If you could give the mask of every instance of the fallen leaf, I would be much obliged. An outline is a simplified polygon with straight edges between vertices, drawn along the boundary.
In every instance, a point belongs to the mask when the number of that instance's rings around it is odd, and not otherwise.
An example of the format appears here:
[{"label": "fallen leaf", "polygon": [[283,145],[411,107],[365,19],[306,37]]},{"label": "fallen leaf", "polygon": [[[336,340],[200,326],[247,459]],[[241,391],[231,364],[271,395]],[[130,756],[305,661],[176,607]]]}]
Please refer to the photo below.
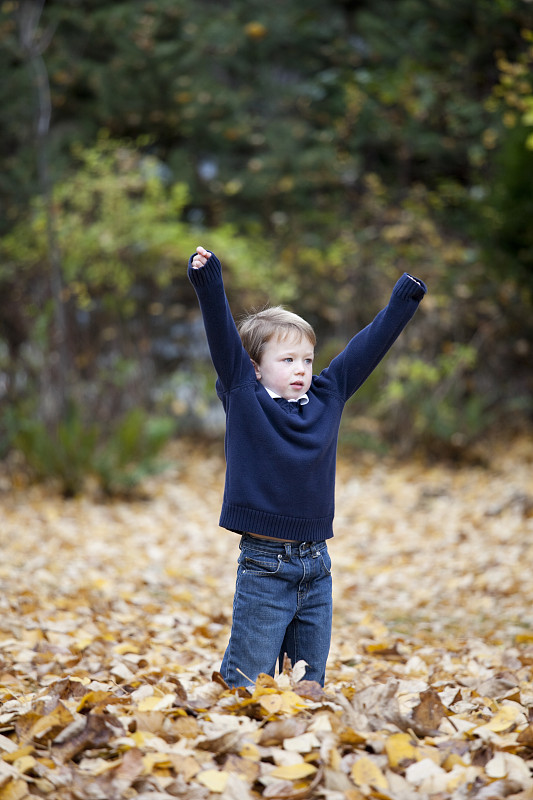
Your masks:
[{"label": "fallen leaf", "polygon": [[351,777],[356,784],[361,787],[368,787],[376,789],[388,789],[388,782],[386,777],[376,763],[366,756],[362,756],[356,760],[351,769]]},{"label": "fallen leaf", "polygon": [[517,742],[526,746],[533,749],[533,724],[529,724],[525,729],[518,734],[517,738]]},{"label": "fallen leaf", "polygon": [[2,789],[0,791],[0,800],[22,800],[29,797],[29,788],[27,782],[21,779],[13,779]]},{"label": "fallen leaf", "polygon": [[418,754],[418,749],[411,735],[404,733],[397,733],[388,737],[385,743],[385,749],[391,768],[395,769],[399,767],[405,768],[411,762],[417,760]]},{"label": "fallen leaf", "polygon": [[476,727],[475,731],[477,735],[481,735],[486,732],[502,733],[511,729],[515,725],[520,713],[514,706],[508,705],[503,705],[498,711],[487,723]]},{"label": "fallen leaf", "polygon": [[173,704],[175,696],[174,694],[167,694],[160,696],[154,694],[141,700],[138,705],[138,708],[140,712],[154,711],[171,708]]},{"label": "fallen leaf", "polygon": [[302,753],[308,753],[317,748],[320,747],[320,742],[314,733],[310,733],[308,732],[295,737],[287,738],[283,742],[284,749],[291,752]]},{"label": "fallen leaf", "polygon": [[283,704],[283,700],[281,694],[273,694],[271,695],[264,695],[259,698],[259,704],[267,714],[272,715],[278,713],[282,708]]},{"label": "fallen leaf", "polygon": [[209,769],[201,772],[196,775],[195,780],[208,788],[211,792],[218,793],[223,793],[228,783],[229,773],[223,770]]},{"label": "fallen leaf", "polygon": [[420,693],[420,702],[414,709],[412,715],[413,727],[418,735],[428,735],[437,731],[441,722],[442,718],[446,715],[447,711],[441,700],[437,691],[432,688],[430,688],[425,691]]},{"label": "fallen leaf", "polygon": [[281,780],[297,781],[315,774],[318,769],[312,764],[302,762],[293,764],[277,767],[268,773],[270,777],[277,778]]},{"label": "fallen leaf", "polygon": [[306,731],[307,725],[304,720],[295,717],[271,721],[265,725],[261,732],[259,743],[264,746],[280,745],[286,739],[297,737]]}]

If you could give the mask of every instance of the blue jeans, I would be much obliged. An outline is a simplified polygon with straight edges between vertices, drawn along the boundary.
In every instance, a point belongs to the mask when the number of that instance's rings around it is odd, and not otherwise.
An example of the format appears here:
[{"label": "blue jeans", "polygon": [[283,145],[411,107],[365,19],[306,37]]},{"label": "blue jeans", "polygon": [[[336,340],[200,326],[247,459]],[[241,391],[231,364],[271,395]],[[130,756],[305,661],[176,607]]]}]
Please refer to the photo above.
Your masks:
[{"label": "blue jeans", "polygon": [[221,675],[230,686],[242,686],[255,681],[259,673],[264,672],[273,676],[278,662],[281,669],[285,652],[293,664],[302,659],[308,663],[304,679],[317,681],[324,686],[326,664],[331,640],[332,596],[331,563],[325,541],[313,543],[285,543],[261,539],[244,534],[241,541],[233,609],[233,619],[230,640],[222,662]]}]

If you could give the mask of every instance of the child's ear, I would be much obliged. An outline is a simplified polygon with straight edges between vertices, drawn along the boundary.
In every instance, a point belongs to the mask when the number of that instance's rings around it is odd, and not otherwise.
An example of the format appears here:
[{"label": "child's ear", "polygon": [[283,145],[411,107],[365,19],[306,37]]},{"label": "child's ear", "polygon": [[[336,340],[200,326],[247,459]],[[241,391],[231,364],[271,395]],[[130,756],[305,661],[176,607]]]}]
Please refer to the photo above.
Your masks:
[{"label": "child's ear", "polygon": [[258,381],[262,380],[261,379],[261,375],[259,365],[252,359],[250,359],[255,371],[255,374]]}]

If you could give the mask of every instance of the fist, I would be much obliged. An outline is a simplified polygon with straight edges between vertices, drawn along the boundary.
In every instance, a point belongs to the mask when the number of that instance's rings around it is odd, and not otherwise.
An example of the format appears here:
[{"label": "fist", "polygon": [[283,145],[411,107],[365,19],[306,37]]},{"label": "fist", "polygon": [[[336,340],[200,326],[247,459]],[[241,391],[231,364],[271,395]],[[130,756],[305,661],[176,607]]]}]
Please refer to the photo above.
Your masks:
[{"label": "fist", "polygon": [[201,246],[196,247],[196,253],[193,258],[191,266],[195,269],[198,269],[203,267],[208,259],[211,255],[211,253]]}]

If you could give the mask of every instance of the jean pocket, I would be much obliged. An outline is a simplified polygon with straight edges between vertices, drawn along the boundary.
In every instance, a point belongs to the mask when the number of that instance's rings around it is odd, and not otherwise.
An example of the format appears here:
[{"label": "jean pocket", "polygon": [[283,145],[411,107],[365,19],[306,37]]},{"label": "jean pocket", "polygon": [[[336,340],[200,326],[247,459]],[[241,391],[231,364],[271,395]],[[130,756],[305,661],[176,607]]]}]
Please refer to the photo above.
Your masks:
[{"label": "jean pocket", "polygon": [[265,554],[257,554],[253,556],[242,554],[239,562],[240,566],[245,573],[256,575],[275,575],[280,571],[282,563],[282,556],[269,556]]},{"label": "jean pocket", "polygon": [[327,575],[331,575],[332,565],[330,556],[328,550],[324,549],[319,553],[323,568]]}]

